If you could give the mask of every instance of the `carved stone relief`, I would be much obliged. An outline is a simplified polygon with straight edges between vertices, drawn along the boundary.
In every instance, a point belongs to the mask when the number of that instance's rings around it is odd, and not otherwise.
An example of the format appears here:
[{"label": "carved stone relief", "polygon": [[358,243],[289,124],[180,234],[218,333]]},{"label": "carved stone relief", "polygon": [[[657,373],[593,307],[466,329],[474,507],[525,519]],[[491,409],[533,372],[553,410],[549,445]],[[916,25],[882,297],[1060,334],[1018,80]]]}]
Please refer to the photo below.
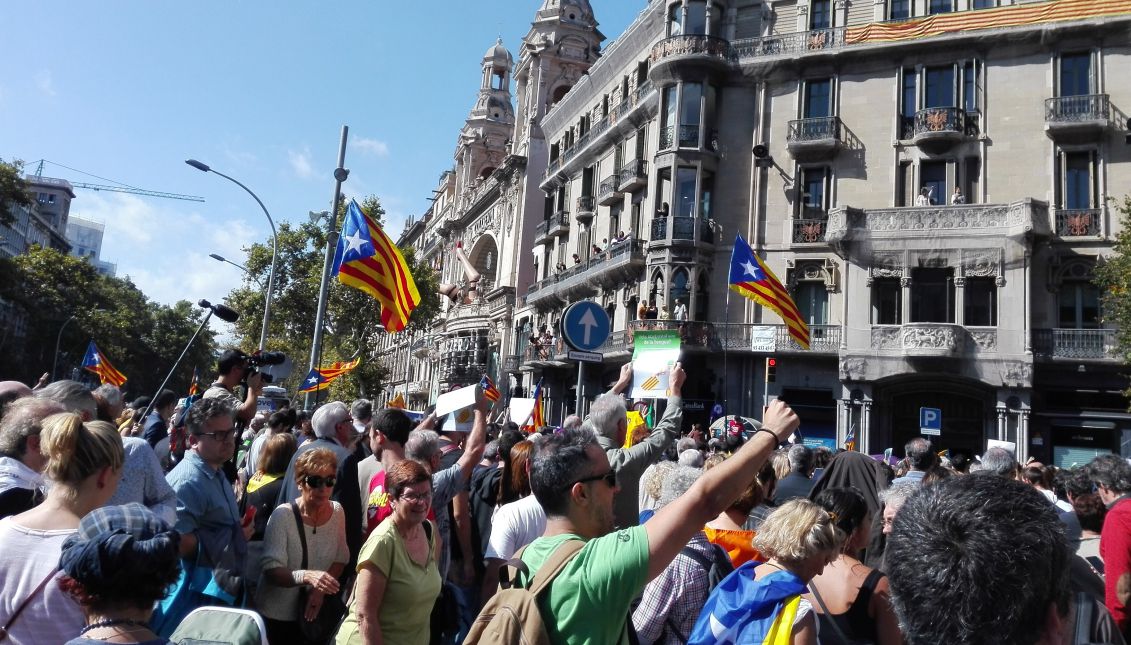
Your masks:
[{"label": "carved stone relief", "polygon": [[840,369],[840,376],[841,380],[852,381],[859,381],[865,379],[867,371],[867,360],[863,358],[845,358],[841,360]]},{"label": "carved stone relief", "polygon": [[980,352],[997,352],[997,330],[991,329],[975,329],[969,331],[972,341]]},{"label": "carved stone relief", "polygon": [[960,349],[961,339],[958,334],[958,327],[949,325],[930,325],[926,324],[920,325],[905,325],[901,328],[902,348],[907,349],[932,349],[952,351]]},{"label": "carved stone relief", "polygon": [[871,348],[876,349],[899,349],[901,346],[899,326],[873,326],[871,330]]},{"label": "carved stone relief", "polygon": [[1030,364],[1017,361],[1003,363],[1001,367],[1001,375],[1003,384],[1008,385],[1014,384],[1027,387],[1031,384],[1032,376],[1032,365]]},{"label": "carved stone relief", "polygon": [[962,265],[964,275],[968,277],[998,277],[1001,272],[1001,249],[972,249],[962,251]]}]

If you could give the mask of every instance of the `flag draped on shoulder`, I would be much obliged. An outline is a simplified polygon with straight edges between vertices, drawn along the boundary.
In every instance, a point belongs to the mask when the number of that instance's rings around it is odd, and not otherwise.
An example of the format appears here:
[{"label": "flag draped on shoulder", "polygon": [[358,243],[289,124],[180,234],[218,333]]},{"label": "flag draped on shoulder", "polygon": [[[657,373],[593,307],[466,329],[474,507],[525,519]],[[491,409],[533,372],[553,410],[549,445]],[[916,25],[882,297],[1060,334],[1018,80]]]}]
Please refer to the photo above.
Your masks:
[{"label": "flag draped on shoulder", "polygon": [[804,349],[810,349],[810,335],[808,327],[798,309],[796,304],[782,284],[770,269],[754,252],[742,237],[738,236],[735,242],[730,265],[729,285],[730,289],[776,312],[784,321],[791,337]]},{"label": "flag draped on shoulder", "polygon": [[360,362],[360,356],[352,361],[346,362],[335,362],[327,367],[312,369],[304,379],[298,391],[300,393],[306,393],[318,391],[328,388],[331,383],[338,378],[348,373],[358,366]]},{"label": "flag draped on shoulder", "polygon": [[404,329],[413,310],[417,307],[421,298],[403,255],[373,219],[363,212],[356,202],[351,199],[342,227],[334,258],[332,271],[341,283],[358,289],[373,296],[380,303],[381,321],[387,331],[396,332]]},{"label": "flag draped on shoulder", "polygon": [[88,349],[82,363],[83,368],[99,376],[101,384],[111,384],[119,387],[127,381],[125,375],[115,368],[100,351],[92,339],[89,344]]},{"label": "flag draped on shoulder", "polygon": [[484,374],[479,384],[483,391],[485,397],[492,402],[497,402],[501,399],[502,395],[492,380],[485,374]]}]

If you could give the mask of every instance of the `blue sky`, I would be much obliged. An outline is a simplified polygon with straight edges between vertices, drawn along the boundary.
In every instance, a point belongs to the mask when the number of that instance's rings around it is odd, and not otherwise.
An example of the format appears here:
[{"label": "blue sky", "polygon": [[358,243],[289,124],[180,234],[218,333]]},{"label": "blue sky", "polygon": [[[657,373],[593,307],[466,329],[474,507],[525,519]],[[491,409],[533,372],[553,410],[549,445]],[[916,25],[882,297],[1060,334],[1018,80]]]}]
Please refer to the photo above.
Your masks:
[{"label": "blue sky", "polygon": [[[394,235],[400,233],[405,217],[422,215],[441,172],[450,167],[457,134],[473,104],[480,82],[482,54],[500,37],[515,55],[541,0],[337,1],[200,0],[195,2],[50,0],[0,3],[6,54],[0,57],[0,157],[29,162],[44,159],[136,187],[205,197],[205,204],[79,189],[71,214],[104,222],[107,228],[102,256],[159,303],[207,298],[216,302],[243,279],[238,269],[208,258],[214,252],[241,263],[243,246],[270,236],[266,219],[248,194],[222,178],[192,169],[182,161],[193,157],[245,183],[259,195],[277,222],[306,219],[308,211],[329,208],[341,125],[351,126],[346,166],[353,171],[343,190],[357,197],[375,193],[383,200]],[[646,5],[646,0],[590,0],[608,45]],[[43,175],[91,183],[111,183],[48,163]]]}]

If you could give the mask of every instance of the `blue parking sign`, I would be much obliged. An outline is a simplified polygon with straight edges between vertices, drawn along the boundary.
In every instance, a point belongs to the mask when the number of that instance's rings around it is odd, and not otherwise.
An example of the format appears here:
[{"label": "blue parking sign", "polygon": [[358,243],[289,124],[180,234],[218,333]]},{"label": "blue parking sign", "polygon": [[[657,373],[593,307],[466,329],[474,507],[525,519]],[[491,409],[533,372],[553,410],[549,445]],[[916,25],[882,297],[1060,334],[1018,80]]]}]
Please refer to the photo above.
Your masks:
[{"label": "blue parking sign", "polygon": [[941,418],[942,420],[941,410],[936,408],[920,407],[920,434],[937,436],[941,435]]}]

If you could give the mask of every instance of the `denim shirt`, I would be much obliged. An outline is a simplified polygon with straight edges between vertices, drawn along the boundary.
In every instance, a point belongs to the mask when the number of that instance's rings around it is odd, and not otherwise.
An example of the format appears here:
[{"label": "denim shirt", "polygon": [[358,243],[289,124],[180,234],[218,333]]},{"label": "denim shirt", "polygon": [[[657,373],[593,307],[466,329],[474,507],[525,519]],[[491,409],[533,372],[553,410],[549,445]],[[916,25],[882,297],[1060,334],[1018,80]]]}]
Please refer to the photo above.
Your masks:
[{"label": "denim shirt", "polygon": [[184,459],[165,477],[177,496],[175,529],[181,533],[196,533],[200,530],[210,531],[231,530],[232,526],[239,524],[240,516],[232,487],[221,470],[211,468],[192,450],[187,450]]}]

